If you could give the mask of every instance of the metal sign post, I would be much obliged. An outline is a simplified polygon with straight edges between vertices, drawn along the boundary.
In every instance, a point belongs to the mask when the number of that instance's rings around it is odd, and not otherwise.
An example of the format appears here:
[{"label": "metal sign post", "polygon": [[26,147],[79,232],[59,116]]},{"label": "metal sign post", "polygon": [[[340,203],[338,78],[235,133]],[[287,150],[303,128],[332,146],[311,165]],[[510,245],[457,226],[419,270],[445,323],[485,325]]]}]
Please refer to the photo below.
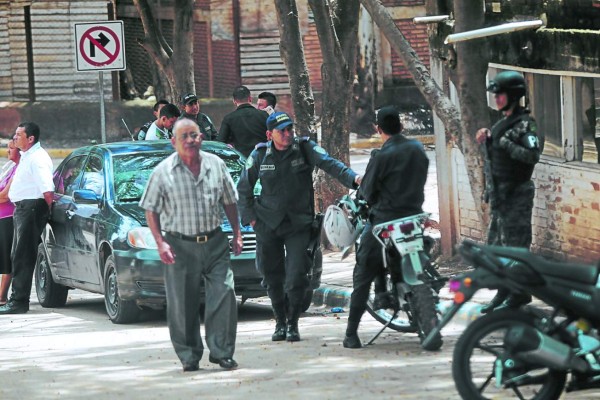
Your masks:
[{"label": "metal sign post", "polygon": [[95,71],[99,71],[100,111],[101,132],[102,144],[107,142],[106,130],[103,72],[106,71],[126,70],[123,28],[123,21],[107,21],[100,22],[78,23],[74,24],[75,34],[76,63],[78,72]]}]

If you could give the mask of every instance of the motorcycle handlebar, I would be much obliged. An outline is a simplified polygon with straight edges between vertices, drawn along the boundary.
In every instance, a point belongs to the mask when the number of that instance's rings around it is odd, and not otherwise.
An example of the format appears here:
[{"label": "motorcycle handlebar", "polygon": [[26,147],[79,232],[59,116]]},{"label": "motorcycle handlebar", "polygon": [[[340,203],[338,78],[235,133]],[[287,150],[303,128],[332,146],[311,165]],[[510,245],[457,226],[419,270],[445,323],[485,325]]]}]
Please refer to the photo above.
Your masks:
[{"label": "motorcycle handlebar", "polygon": [[504,276],[503,267],[499,260],[491,254],[485,247],[470,240],[465,240],[458,249],[461,255],[465,258],[471,261],[476,265],[484,268],[499,275]]}]

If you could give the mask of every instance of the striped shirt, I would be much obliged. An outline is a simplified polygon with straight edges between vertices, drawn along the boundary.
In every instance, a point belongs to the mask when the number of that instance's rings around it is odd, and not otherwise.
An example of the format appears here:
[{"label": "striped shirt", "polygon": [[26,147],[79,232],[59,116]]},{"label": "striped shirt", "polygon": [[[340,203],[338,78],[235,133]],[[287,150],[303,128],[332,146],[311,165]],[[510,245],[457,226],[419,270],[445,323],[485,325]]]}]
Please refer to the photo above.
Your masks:
[{"label": "striped shirt", "polygon": [[222,212],[222,205],[237,204],[237,190],[224,162],[217,156],[200,150],[201,160],[200,175],[196,178],[182,161],[177,153],[173,154],[159,164],[151,174],[147,186],[140,202],[141,207],[159,215],[161,227],[163,231],[180,233],[186,235],[195,235],[209,232],[219,227],[223,221]]}]

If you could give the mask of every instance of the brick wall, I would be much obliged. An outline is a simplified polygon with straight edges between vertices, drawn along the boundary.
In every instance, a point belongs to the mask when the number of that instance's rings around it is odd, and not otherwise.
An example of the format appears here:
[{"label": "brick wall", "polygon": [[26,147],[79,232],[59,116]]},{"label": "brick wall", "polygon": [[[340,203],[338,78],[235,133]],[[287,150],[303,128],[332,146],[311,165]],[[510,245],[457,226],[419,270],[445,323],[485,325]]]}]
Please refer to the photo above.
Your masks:
[{"label": "brick wall", "polygon": [[[425,24],[418,25],[414,24],[412,19],[406,19],[404,20],[395,20],[396,24],[404,35],[425,65],[429,68],[429,46],[428,41],[427,28]],[[396,52],[392,48],[392,74],[393,82],[396,83],[412,82],[412,77]]]},{"label": "brick wall", "polygon": [[[536,188],[532,221],[533,225],[532,251],[553,259],[587,262],[597,262],[600,258],[600,223],[600,171],[581,162],[568,163],[553,161],[545,157],[536,165],[533,178]],[[456,166],[455,175],[458,206],[458,219],[460,223],[460,240],[467,238],[484,241],[488,228],[479,226],[462,155],[458,150],[453,150],[453,160]]]},{"label": "brick wall", "polygon": [[323,60],[315,23],[310,23],[307,31],[303,38],[305,57],[310,78],[311,85],[314,91],[322,91],[321,67]]},{"label": "brick wall", "polygon": [[208,42],[208,24],[205,22],[194,21],[194,52],[193,56],[194,60],[195,82],[196,94],[200,97],[209,97],[210,88],[209,85],[209,57],[208,53],[209,49]]},{"label": "brick wall", "polygon": [[237,65],[238,52],[236,43],[232,40],[218,40],[212,42],[213,70],[214,93],[212,97],[230,98],[234,88],[240,84],[240,74]]}]

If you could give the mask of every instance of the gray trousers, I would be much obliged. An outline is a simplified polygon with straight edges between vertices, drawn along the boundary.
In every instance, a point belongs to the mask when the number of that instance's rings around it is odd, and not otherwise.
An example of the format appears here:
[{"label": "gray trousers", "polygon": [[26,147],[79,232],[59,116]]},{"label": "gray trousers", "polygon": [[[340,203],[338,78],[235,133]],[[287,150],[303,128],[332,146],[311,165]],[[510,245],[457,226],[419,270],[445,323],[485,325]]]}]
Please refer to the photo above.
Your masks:
[{"label": "gray trousers", "polygon": [[234,357],[237,323],[237,304],[234,289],[233,273],[231,269],[229,245],[227,237],[222,231],[215,236],[201,244],[176,238],[167,234],[166,239],[175,253],[175,264],[165,266],[165,280],[167,300],[167,320],[172,344],[180,361],[185,364],[197,363],[202,357],[204,348],[200,332],[200,312],[202,282],[204,282],[206,298],[204,321],[207,346],[212,356],[218,358]]}]

